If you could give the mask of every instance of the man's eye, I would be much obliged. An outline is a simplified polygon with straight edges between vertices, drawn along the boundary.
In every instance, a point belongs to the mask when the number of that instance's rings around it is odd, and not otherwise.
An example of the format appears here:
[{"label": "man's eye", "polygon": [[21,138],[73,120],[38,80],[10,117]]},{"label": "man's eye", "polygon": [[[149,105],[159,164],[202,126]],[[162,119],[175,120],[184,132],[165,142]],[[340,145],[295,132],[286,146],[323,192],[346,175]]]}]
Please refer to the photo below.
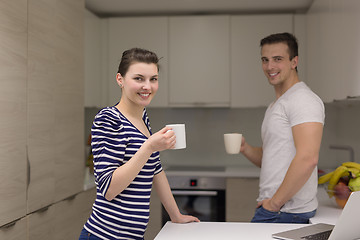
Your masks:
[{"label": "man's eye", "polygon": [[274,59],[277,63],[278,62],[282,60],[283,59],[279,57]]},{"label": "man's eye", "polygon": [[262,63],[267,63],[269,61],[266,59],[261,59],[262,61]]}]

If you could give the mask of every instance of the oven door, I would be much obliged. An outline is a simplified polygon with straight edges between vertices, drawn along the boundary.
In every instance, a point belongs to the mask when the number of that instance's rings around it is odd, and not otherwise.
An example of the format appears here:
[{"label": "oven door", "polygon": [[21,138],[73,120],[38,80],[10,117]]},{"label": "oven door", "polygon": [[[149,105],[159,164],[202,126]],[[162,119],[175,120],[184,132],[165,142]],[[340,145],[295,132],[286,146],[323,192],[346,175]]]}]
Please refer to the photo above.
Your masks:
[{"label": "oven door", "polygon": [[[200,219],[200,221],[215,222],[225,222],[225,190],[205,190],[173,189],[172,191],[173,195],[181,213],[187,215],[191,215],[196,217]],[[163,226],[167,221],[171,221],[166,211],[163,206],[162,213],[162,220]]]}]

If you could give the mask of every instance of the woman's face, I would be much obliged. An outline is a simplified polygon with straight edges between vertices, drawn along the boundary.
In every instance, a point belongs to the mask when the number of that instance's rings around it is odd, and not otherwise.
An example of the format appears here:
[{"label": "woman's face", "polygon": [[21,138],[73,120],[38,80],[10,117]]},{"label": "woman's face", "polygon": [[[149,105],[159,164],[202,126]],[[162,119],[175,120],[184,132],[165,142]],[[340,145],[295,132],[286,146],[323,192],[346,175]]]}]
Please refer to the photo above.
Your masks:
[{"label": "woman's face", "polygon": [[134,104],[143,107],[149,105],[152,99],[156,93],[158,89],[158,69],[156,64],[152,63],[134,62],[136,63],[131,64],[125,76],[122,76],[119,72],[116,77],[118,83],[122,89],[122,95],[121,100],[126,102],[130,104]]}]

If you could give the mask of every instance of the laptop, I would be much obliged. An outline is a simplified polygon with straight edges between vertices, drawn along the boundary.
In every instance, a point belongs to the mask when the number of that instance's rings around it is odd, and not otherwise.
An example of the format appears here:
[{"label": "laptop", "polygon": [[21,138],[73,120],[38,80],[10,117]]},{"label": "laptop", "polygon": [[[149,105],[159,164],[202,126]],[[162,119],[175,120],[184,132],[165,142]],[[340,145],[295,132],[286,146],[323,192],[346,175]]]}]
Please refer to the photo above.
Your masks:
[{"label": "laptop", "polygon": [[[360,227],[359,223],[360,215],[360,191],[352,192],[340,216],[335,225],[326,224],[322,223],[314,224],[309,224],[309,226],[301,227],[297,229],[276,233],[272,234],[272,237],[276,239],[289,240],[302,240],[313,239],[336,240],[349,240],[360,239]],[[321,238],[320,239],[321,235],[325,235],[325,238]]]}]

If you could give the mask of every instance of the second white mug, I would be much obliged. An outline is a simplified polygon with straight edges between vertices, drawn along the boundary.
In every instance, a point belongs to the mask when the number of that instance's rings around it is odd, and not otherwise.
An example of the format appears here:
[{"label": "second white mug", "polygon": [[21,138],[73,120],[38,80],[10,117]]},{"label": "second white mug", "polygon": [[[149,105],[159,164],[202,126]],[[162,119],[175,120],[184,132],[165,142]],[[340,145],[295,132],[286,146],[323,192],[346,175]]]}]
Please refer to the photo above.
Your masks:
[{"label": "second white mug", "polygon": [[240,150],[242,138],[242,134],[236,133],[226,133],[228,134],[224,134],[224,140],[226,152],[229,154],[236,154],[240,153]]}]

